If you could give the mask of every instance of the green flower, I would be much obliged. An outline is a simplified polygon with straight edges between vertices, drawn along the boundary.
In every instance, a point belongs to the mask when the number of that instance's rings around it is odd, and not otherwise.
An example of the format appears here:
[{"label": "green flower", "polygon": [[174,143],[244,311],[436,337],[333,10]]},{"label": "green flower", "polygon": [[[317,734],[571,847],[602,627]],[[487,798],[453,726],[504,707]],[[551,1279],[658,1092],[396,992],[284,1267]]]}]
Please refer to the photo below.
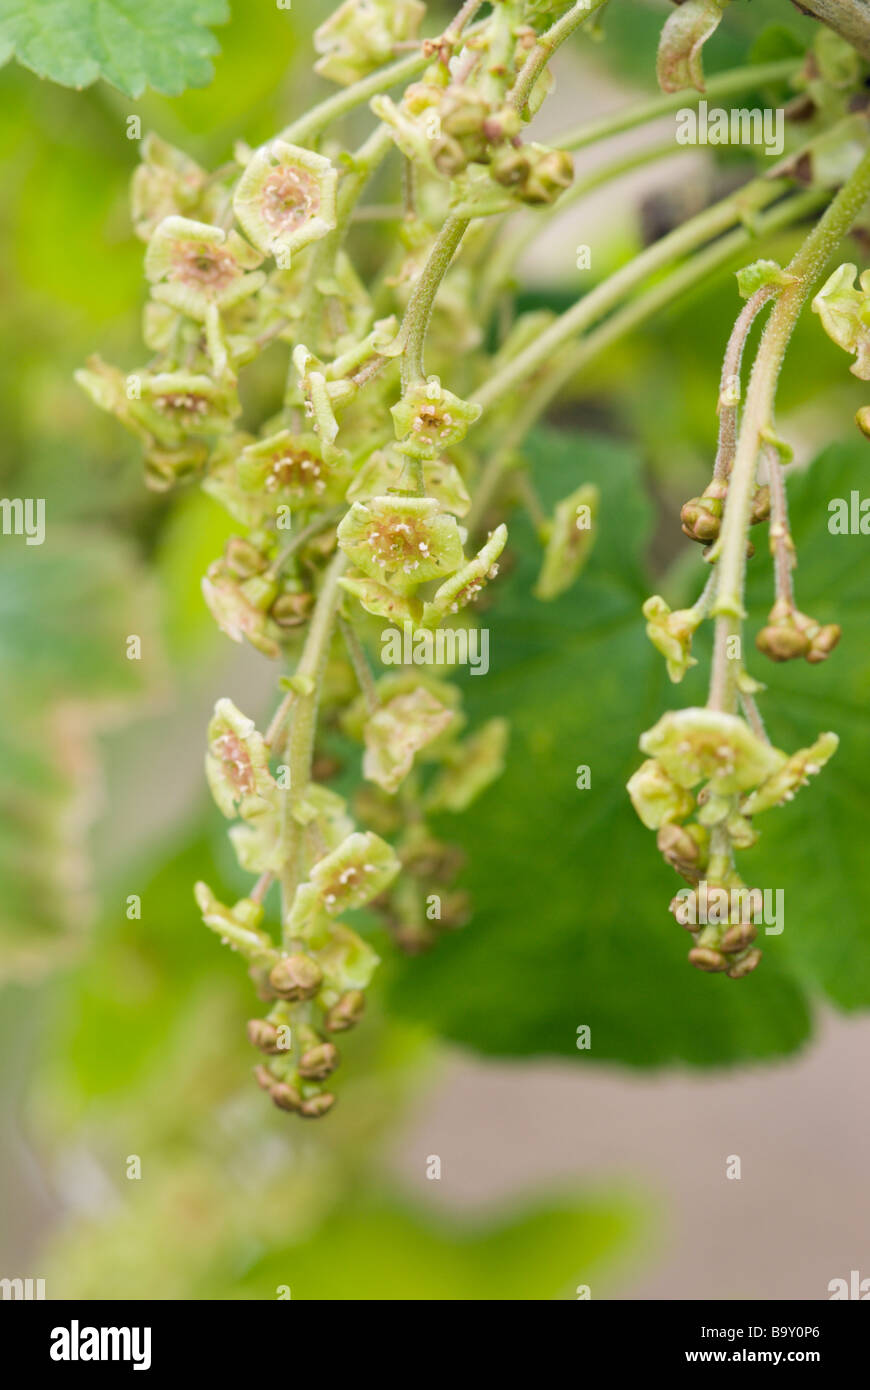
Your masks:
[{"label": "green flower", "polygon": [[324,987],[320,994],[328,999],[331,992],[342,994],[349,990],[363,990],[369,985],[380,960],[377,954],[360,935],[342,923],[334,923],[332,927],[328,944],[312,953],[324,975]]},{"label": "green flower", "polygon": [[260,814],[271,805],[276,787],[268,768],[268,755],[263,738],[257,731],[253,721],[243,715],[229,699],[223,698],[216,703],[214,713],[208,727],[208,746],[206,760],[206,778],[218,808],[229,818]]},{"label": "green flower", "polygon": [[556,598],[571,586],[583,568],[593,545],[595,536],[594,526],[600,495],[596,485],[585,484],[556,505],[553,521],[550,526],[544,558],[534,592],[539,599],[550,600]]},{"label": "green flower", "polygon": [[262,272],[250,273],[262,260],[262,256],[235,232],[225,232],[222,228],[176,216],[169,216],[160,223],[151,237],[145,257],[145,273],[152,285],[155,298],[198,320],[205,320],[210,310],[227,308],[254,293],[263,285],[265,278]]},{"label": "green flower", "polygon": [[278,259],[283,268],[289,268],[291,254],[326,235],[336,224],[335,196],[338,174],[331,162],[323,156],[290,144],[278,138],[259,148],[252,156],[240,178],[234,195],[233,206],[240,225],[259,250]]},{"label": "green flower", "polygon": [[509,733],[508,720],[495,717],[451,750],[446,764],[434,782],[427,798],[427,810],[447,810],[453,813],[463,812],[493,782],[499,778],[504,770]]},{"label": "green flower", "polygon": [[714,794],[723,796],[757,786],[780,769],[786,760],[785,755],[758,737],[742,719],[737,716],[703,708],[689,708],[666,713],[640,740],[641,750],[659,762],[671,778],[681,787],[690,788],[705,780],[712,780]]},{"label": "green flower", "polygon": [[392,59],[396,44],[415,39],[426,8],[422,0],[346,0],[314,32],[314,44],[317,52],[322,55],[314,65],[317,73],[342,85],[351,85]]},{"label": "green flower", "polygon": [[870,269],[862,272],[859,282],[860,290],[855,290],[854,283],[857,270],[856,265],[847,263],[836,269],[812,301],[812,309],[819,315],[825,332],[838,345],[857,358],[850,371],[863,380],[870,380]]},{"label": "green flower", "polygon": [[475,557],[463,566],[439,587],[431,601],[424,604],[422,622],[423,627],[433,627],[447,613],[454,614],[476,598],[486,583],[498,574],[497,560],[504,548],[507,538],[507,527],[503,524],[498,526]]},{"label": "green flower", "polygon": [[364,906],[381,893],[393,881],[401,866],[393,848],[373,832],[354,832],[341,842],[338,847],[322,858],[311,869],[310,880],[327,912],[333,917]]},{"label": "green flower", "polygon": [[149,132],[141,141],[140,150],[141,163],[135,170],[131,183],[131,209],[133,225],[137,236],[147,242],[161,221],[171,215],[187,215],[197,210],[206,181],[205,171],[183,152]]},{"label": "green flower", "polygon": [[782,767],[764,782],[741,803],[740,810],[743,815],[750,816],[793,799],[800,787],[808,783],[810,776],[817,774],[838,749],[839,739],[835,733],[828,732],[820,735],[814,744],[790,756]]},{"label": "green flower", "polygon": [[200,881],[195,884],[194,894],[205,924],[218,934],[224,942],[242,954],[253,964],[260,967],[270,967],[277,960],[278,954],[270,937],[259,928],[264,914],[263,907],[248,898],[243,898],[231,908],[219,902],[208,885]]},{"label": "green flower", "polygon": [[242,643],[245,639],[266,656],[273,659],[280,654],[279,629],[269,617],[269,611],[278,594],[278,584],[276,580],[265,575],[254,575],[246,579],[241,579],[231,572],[223,558],[211,564],[201,582],[203,597],[218,627],[235,642]]},{"label": "green flower", "polygon": [[698,663],[691,655],[692,636],[702,620],[694,608],[672,611],[662,596],[654,595],[645,601],[642,611],[647,620],[646,634],[655,647],[666,659],[668,675],[672,682],[680,683],[689,668]]},{"label": "green flower", "polygon": [[658,829],[665,824],[682,821],[694,811],[694,798],[673,780],[660,762],[655,759],[647,759],[632,776],[626,786],[634,808],[644,825],[650,829]]},{"label": "green flower", "polygon": [[319,439],[312,433],[296,435],[287,429],[244,447],[238,462],[238,476],[241,487],[251,493],[267,493],[275,506],[284,503],[305,508],[328,500],[336,500],[343,494],[343,481],[325,463]]},{"label": "green flower", "polygon": [[237,395],[224,384],[215,383],[209,376],[187,372],[153,372],[143,369],[126,374],[95,356],[88,359],[86,367],[75,372],[75,379],[100,408],[112,414],[148,446],[156,444],[168,448],[189,443],[191,437],[210,439],[230,429],[233,419],[240,411]]},{"label": "green flower", "polygon": [[[360,469],[346,494],[348,502],[366,501],[374,497],[411,490],[407,485],[408,459],[390,451],[375,451]],[[426,495],[435,498],[444,510],[458,517],[464,516],[470,508],[471,500],[460,473],[454,465],[444,460],[430,460],[423,463],[423,478]]]},{"label": "green flower", "polygon": [[391,410],[400,452],[422,460],[434,459],[446,449],[462,440],[469,426],[478,420],[482,412],[480,406],[463,400],[442,387],[437,377],[431,376],[426,383],[419,382],[411,386],[400,401]]},{"label": "green flower", "polygon": [[403,591],[429,580],[454,572],[463,562],[462,543],[456,519],[441,511],[437,500],[429,498],[376,497],[365,503],[355,502],[338,527],[339,544],[355,566],[371,577],[385,584],[393,583]]},{"label": "green flower", "polygon": [[344,577],[338,581],[343,589],[357,599],[362,607],[373,615],[394,622],[410,622],[416,625],[422,614],[422,606],[419,600],[398,595],[390,588],[372,579],[353,577]]},{"label": "green flower", "polygon": [[419,687],[409,692],[397,695],[379,709],[367,720],[364,730],[365,748],[363,771],[365,777],[390,793],[394,793],[411,769],[416,754],[430,744],[455,722],[455,712],[443,705],[429,690]]}]

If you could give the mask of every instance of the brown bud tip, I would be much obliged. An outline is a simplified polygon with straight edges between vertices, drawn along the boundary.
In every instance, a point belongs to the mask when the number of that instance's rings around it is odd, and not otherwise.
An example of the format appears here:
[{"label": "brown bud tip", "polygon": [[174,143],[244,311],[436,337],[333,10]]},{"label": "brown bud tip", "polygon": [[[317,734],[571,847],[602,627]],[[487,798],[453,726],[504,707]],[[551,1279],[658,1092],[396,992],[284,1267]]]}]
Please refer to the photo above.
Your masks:
[{"label": "brown bud tip", "polygon": [[343,994],[337,1002],[329,1011],[326,1017],[325,1026],[329,1032],[343,1031],[352,1027],[358,1022],[363,1013],[365,1005],[365,999],[361,990],[351,990]]},{"label": "brown bud tip", "polygon": [[750,923],[740,923],[729,928],[721,940],[720,945],[721,951],[730,953],[743,949],[754,941],[757,935],[756,928]]},{"label": "brown bud tip", "polygon": [[748,953],[744,958],[730,966],[727,972],[729,977],[733,979],[741,978],[750,973],[756,968],[760,961],[762,956],[762,952],[756,949]]},{"label": "brown bud tip", "polygon": [[806,658],[809,663],[814,664],[824,661],[840,640],[841,632],[840,626],[836,624],[830,624],[821,627],[812,639]]},{"label": "brown bud tip", "polygon": [[698,861],[700,854],[700,847],[688,832],[680,826],[672,823],[664,823],[657,832],[657,847],[669,864],[693,864]]},{"label": "brown bud tip", "polygon": [[299,1093],[295,1088],[284,1082],[278,1082],[271,1088],[271,1098],[274,1104],[279,1108],[286,1111],[299,1111],[302,1103]]},{"label": "brown bud tip", "polygon": [[260,1019],[253,1019],[248,1021],[246,1027],[248,1039],[251,1045],[268,1054],[276,1054],[282,1050],[279,1045],[279,1036],[277,1028],[268,1021]]},{"label": "brown bud tip", "polygon": [[298,1065],[299,1075],[308,1080],[322,1080],[332,1073],[338,1065],[340,1059],[338,1049],[333,1043],[325,1042],[307,1049],[303,1054]]},{"label": "brown bud tip", "polygon": [[754,494],[751,513],[751,524],[757,524],[768,520],[770,516],[771,505],[770,490],[768,486],[759,486]]},{"label": "brown bud tip", "polygon": [[313,604],[313,595],[302,592],[300,593],[285,593],[278,596],[273,603],[271,610],[271,617],[283,628],[291,628],[305,624]]},{"label": "brown bud tip", "polygon": [[321,969],[314,960],[302,953],[281,958],[271,969],[269,979],[272,989],[282,998],[293,1001],[311,998],[317,992],[323,977]]},{"label": "brown bud tip", "polygon": [[335,1096],[330,1093],[321,1093],[310,1097],[303,1101],[299,1112],[301,1116],[308,1118],[317,1118],[327,1113],[333,1106],[335,1102]]},{"label": "brown bud tip", "polygon": [[756,636],[756,647],[773,661],[782,662],[806,656],[810,646],[809,639],[794,627],[784,624],[764,627]]},{"label": "brown bud tip", "polygon": [[718,951],[704,947],[696,947],[688,952],[688,960],[697,968],[707,972],[718,972],[726,970],[728,966],[728,962],[725,956]]},{"label": "brown bud tip", "polygon": [[266,1066],[260,1064],[254,1068],[255,1080],[260,1087],[265,1090],[271,1092],[276,1083],[276,1078],[271,1074]]},{"label": "brown bud tip", "polygon": [[687,536],[701,543],[706,544],[716,539],[720,530],[720,519],[703,498],[693,498],[682,506],[680,516],[682,528]]}]

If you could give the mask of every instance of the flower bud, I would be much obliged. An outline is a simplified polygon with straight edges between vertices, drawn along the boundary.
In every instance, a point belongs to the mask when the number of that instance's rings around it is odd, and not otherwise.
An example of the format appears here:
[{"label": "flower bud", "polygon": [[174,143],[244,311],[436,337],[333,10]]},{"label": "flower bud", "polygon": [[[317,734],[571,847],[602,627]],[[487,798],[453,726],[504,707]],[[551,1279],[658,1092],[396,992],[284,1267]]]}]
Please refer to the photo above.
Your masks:
[{"label": "flower bud", "polygon": [[287,1111],[299,1111],[302,1105],[302,1099],[297,1089],[285,1082],[277,1082],[271,1087],[270,1095],[273,1102],[278,1108]]},{"label": "flower bud", "polygon": [[751,951],[744,957],[729,967],[727,972],[729,977],[733,979],[738,979],[752,972],[760,962],[762,956],[762,952],[756,949]]},{"label": "flower bud", "polygon": [[311,957],[300,953],[281,958],[271,969],[269,977],[270,984],[277,995],[282,998],[293,1001],[308,999],[315,995],[323,979],[322,971],[316,962]]},{"label": "flower bud", "polygon": [[340,1059],[338,1050],[332,1042],[323,1042],[307,1049],[302,1055],[299,1061],[298,1068],[299,1075],[308,1080],[320,1081],[324,1079],[333,1072],[338,1065]]},{"label": "flower bud", "polygon": [[812,664],[817,664],[824,661],[840,640],[841,632],[840,626],[836,624],[829,624],[821,627],[811,640],[810,647],[805,659]]},{"label": "flower bud", "polygon": [[288,629],[304,625],[308,618],[314,602],[313,595],[306,592],[287,592],[276,597],[269,614],[282,629]]},{"label": "flower bud", "polygon": [[765,485],[756,488],[753,498],[750,519],[752,525],[767,521],[770,517],[771,507],[770,488]]},{"label": "flower bud", "polygon": [[354,1026],[361,1019],[365,1006],[365,996],[361,990],[349,990],[343,994],[327,1013],[325,1021],[325,1026],[329,1032],[344,1031]]},{"label": "flower bud", "polygon": [[735,952],[743,949],[756,939],[757,931],[752,923],[747,922],[731,926],[724,934],[720,942],[720,951],[728,953]]},{"label": "flower bud", "polygon": [[864,406],[859,409],[855,416],[856,423],[861,431],[866,437],[870,438],[870,406]]},{"label": "flower bud", "polygon": [[248,1039],[251,1045],[270,1055],[275,1055],[285,1050],[280,1045],[278,1029],[269,1021],[261,1019],[252,1019],[246,1025]]},{"label": "flower bud", "polygon": [[725,956],[718,951],[705,947],[695,947],[688,952],[688,960],[697,968],[706,972],[720,972],[728,969],[728,962]]},{"label": "flower bud", "polygon": [[782,662],[807,656],[810,649],[810,642],[807,636],[796,627],[785,624],[765,626],[756,636],[756,647],[773,661]]},{"label": "flower bud", "polygon": [[257,1083],[261,1088],[270,1093],[276,1085],[276,1079],[271,1073],[266,1066],[262,1064],[258,1064],[254,1069],[254,1076]]},{"label": "flower bud", "polygon": [[303,1118],[317,1118],[327,1113],[333,1106],[335,1102],[335,1096],[330,1093],[320,1093],[307,1098],[301,1104],[298,1111]]}]

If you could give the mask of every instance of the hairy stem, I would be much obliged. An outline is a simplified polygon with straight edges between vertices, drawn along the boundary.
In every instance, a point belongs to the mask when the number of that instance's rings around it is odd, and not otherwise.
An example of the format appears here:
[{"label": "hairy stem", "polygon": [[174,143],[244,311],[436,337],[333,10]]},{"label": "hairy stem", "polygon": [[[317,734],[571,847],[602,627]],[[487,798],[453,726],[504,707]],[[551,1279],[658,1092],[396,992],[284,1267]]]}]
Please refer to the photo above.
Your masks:
[{"label": "hairy stem", "polygon": [[732,637],[739,637],[745,612],[743,605],[747,539],[758,458],[766,432],[771,429],[776,385],[790,338],[801,311],[827,261],[870,196],[870,156],[868,152],[845,183],[786,268],[791,281],[779,290],[760,343],[747,391],[720,538],[716,547],[719,578],[714,612],[717,622],[710,700],[714,707],[733,710],[736,704],[736,663],[727,659]]},{"label": "hairy stem", "polygon": [[605,0],[578,0],[573,6],[541,36],[528,55],[512,89],[508,94],[507,101],[516,111],[523,111],[536,84],[554,53],[579,26],[607,1]]},{"label": "hairy stem", "polygon": [[469,225],[470,219],[451,216],[447,218],[433,247],[428,260],[415,285],[399,335],[405,344],[402,366],[402,389],[425,379],[424,351],[426,338],[436,295]]}]

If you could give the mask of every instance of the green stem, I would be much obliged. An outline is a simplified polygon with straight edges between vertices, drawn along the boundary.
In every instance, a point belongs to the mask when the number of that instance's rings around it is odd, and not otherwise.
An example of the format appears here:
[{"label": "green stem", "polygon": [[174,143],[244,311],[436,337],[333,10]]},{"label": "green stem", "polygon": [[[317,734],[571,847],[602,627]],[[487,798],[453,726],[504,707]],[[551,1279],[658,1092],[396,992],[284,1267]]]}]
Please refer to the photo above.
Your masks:
[{"label": "green stem", "polygon": [[540,37],[528,56],[507,98],[507,103],[520,113],[524,109],[535,86],[553,54],[582,23],[604,4],[607,0],[579,0]]},{"label": "green stem", "polygon": [[624,108],[582,125],[551,142],[557,148],[577,150],[682,109],[697,107],[701,100],[713,100],[756,89],[769,83],[785,81],[799,71],[803,61],[792,58],[772,63],[738,68],[708,79],[705,91],[683,90],[673,94],[659,96],[631,107]]},{"label": "green stem", "polygon": [[470,219],[451,217],[447,218],[432,249],[428,260],[415,285],[399,334],[405,344],[402,371],[403,391],[414,383],[425,380],[424,356],[425,340],[437,292],[468,227]]},{"label": "green stem", "polygon": [[783,180],[757,179],[683,224],[644,250],[630,262],[598,285],[558,318],[532,343],[475,392],[475,399],[484,409],[512,390],[526,377],[551,359],[558,348],[602,317],[628,292],[649,276],[719,235],[738,221],[750,217],[778,198],[789,185]]},{"label": "green stem", "polygon": [[281,874],[283,917],[285,925],[300,877],[301,834],[292,812],[309,784],[323,674],[327,659],[342,591],[337,583],[347,564],[345,553],[338,551],[325,572],[300,660],[294,674],[310,680],[310,690],[298,692],[293,708],[293,716],[285,746],[285,762],[289,772],[289,785],[282,804],[282,834],[286,857],[285,866]]},{"label": "green stem", "polygon": [[524,436],[566,383],[622,338],[696,286],[707,281],[725,266],[736,261],[754,241],[790,225],[818,208],[827,195],[817,191],[794,196],[760,217],[753,231],[743,227],[724,236],[614,313],[602,324],[549,366],[547,373],[533,390],[528,391],[501,447],[493,455],[482,473],[466,523],[470,532],[478,528],[487,507]]},{"label": "green stem", "polygon": [[766,432],[771,429],[777,382],[787,347],[801,311],[827,261],[870,196],[870,156],[868,152],[844,184],[786,269],[792,280],[779,291],[763,333],[748,385],[720,538],[716,550],[720,574],[714,611],[717,617],[716,638],[710,697],[715,707],[733,711],[736,705],[735,663],[728,660],[729,638],[740,635],[744,613],[743,600],[747,539],[758,457]]}]

